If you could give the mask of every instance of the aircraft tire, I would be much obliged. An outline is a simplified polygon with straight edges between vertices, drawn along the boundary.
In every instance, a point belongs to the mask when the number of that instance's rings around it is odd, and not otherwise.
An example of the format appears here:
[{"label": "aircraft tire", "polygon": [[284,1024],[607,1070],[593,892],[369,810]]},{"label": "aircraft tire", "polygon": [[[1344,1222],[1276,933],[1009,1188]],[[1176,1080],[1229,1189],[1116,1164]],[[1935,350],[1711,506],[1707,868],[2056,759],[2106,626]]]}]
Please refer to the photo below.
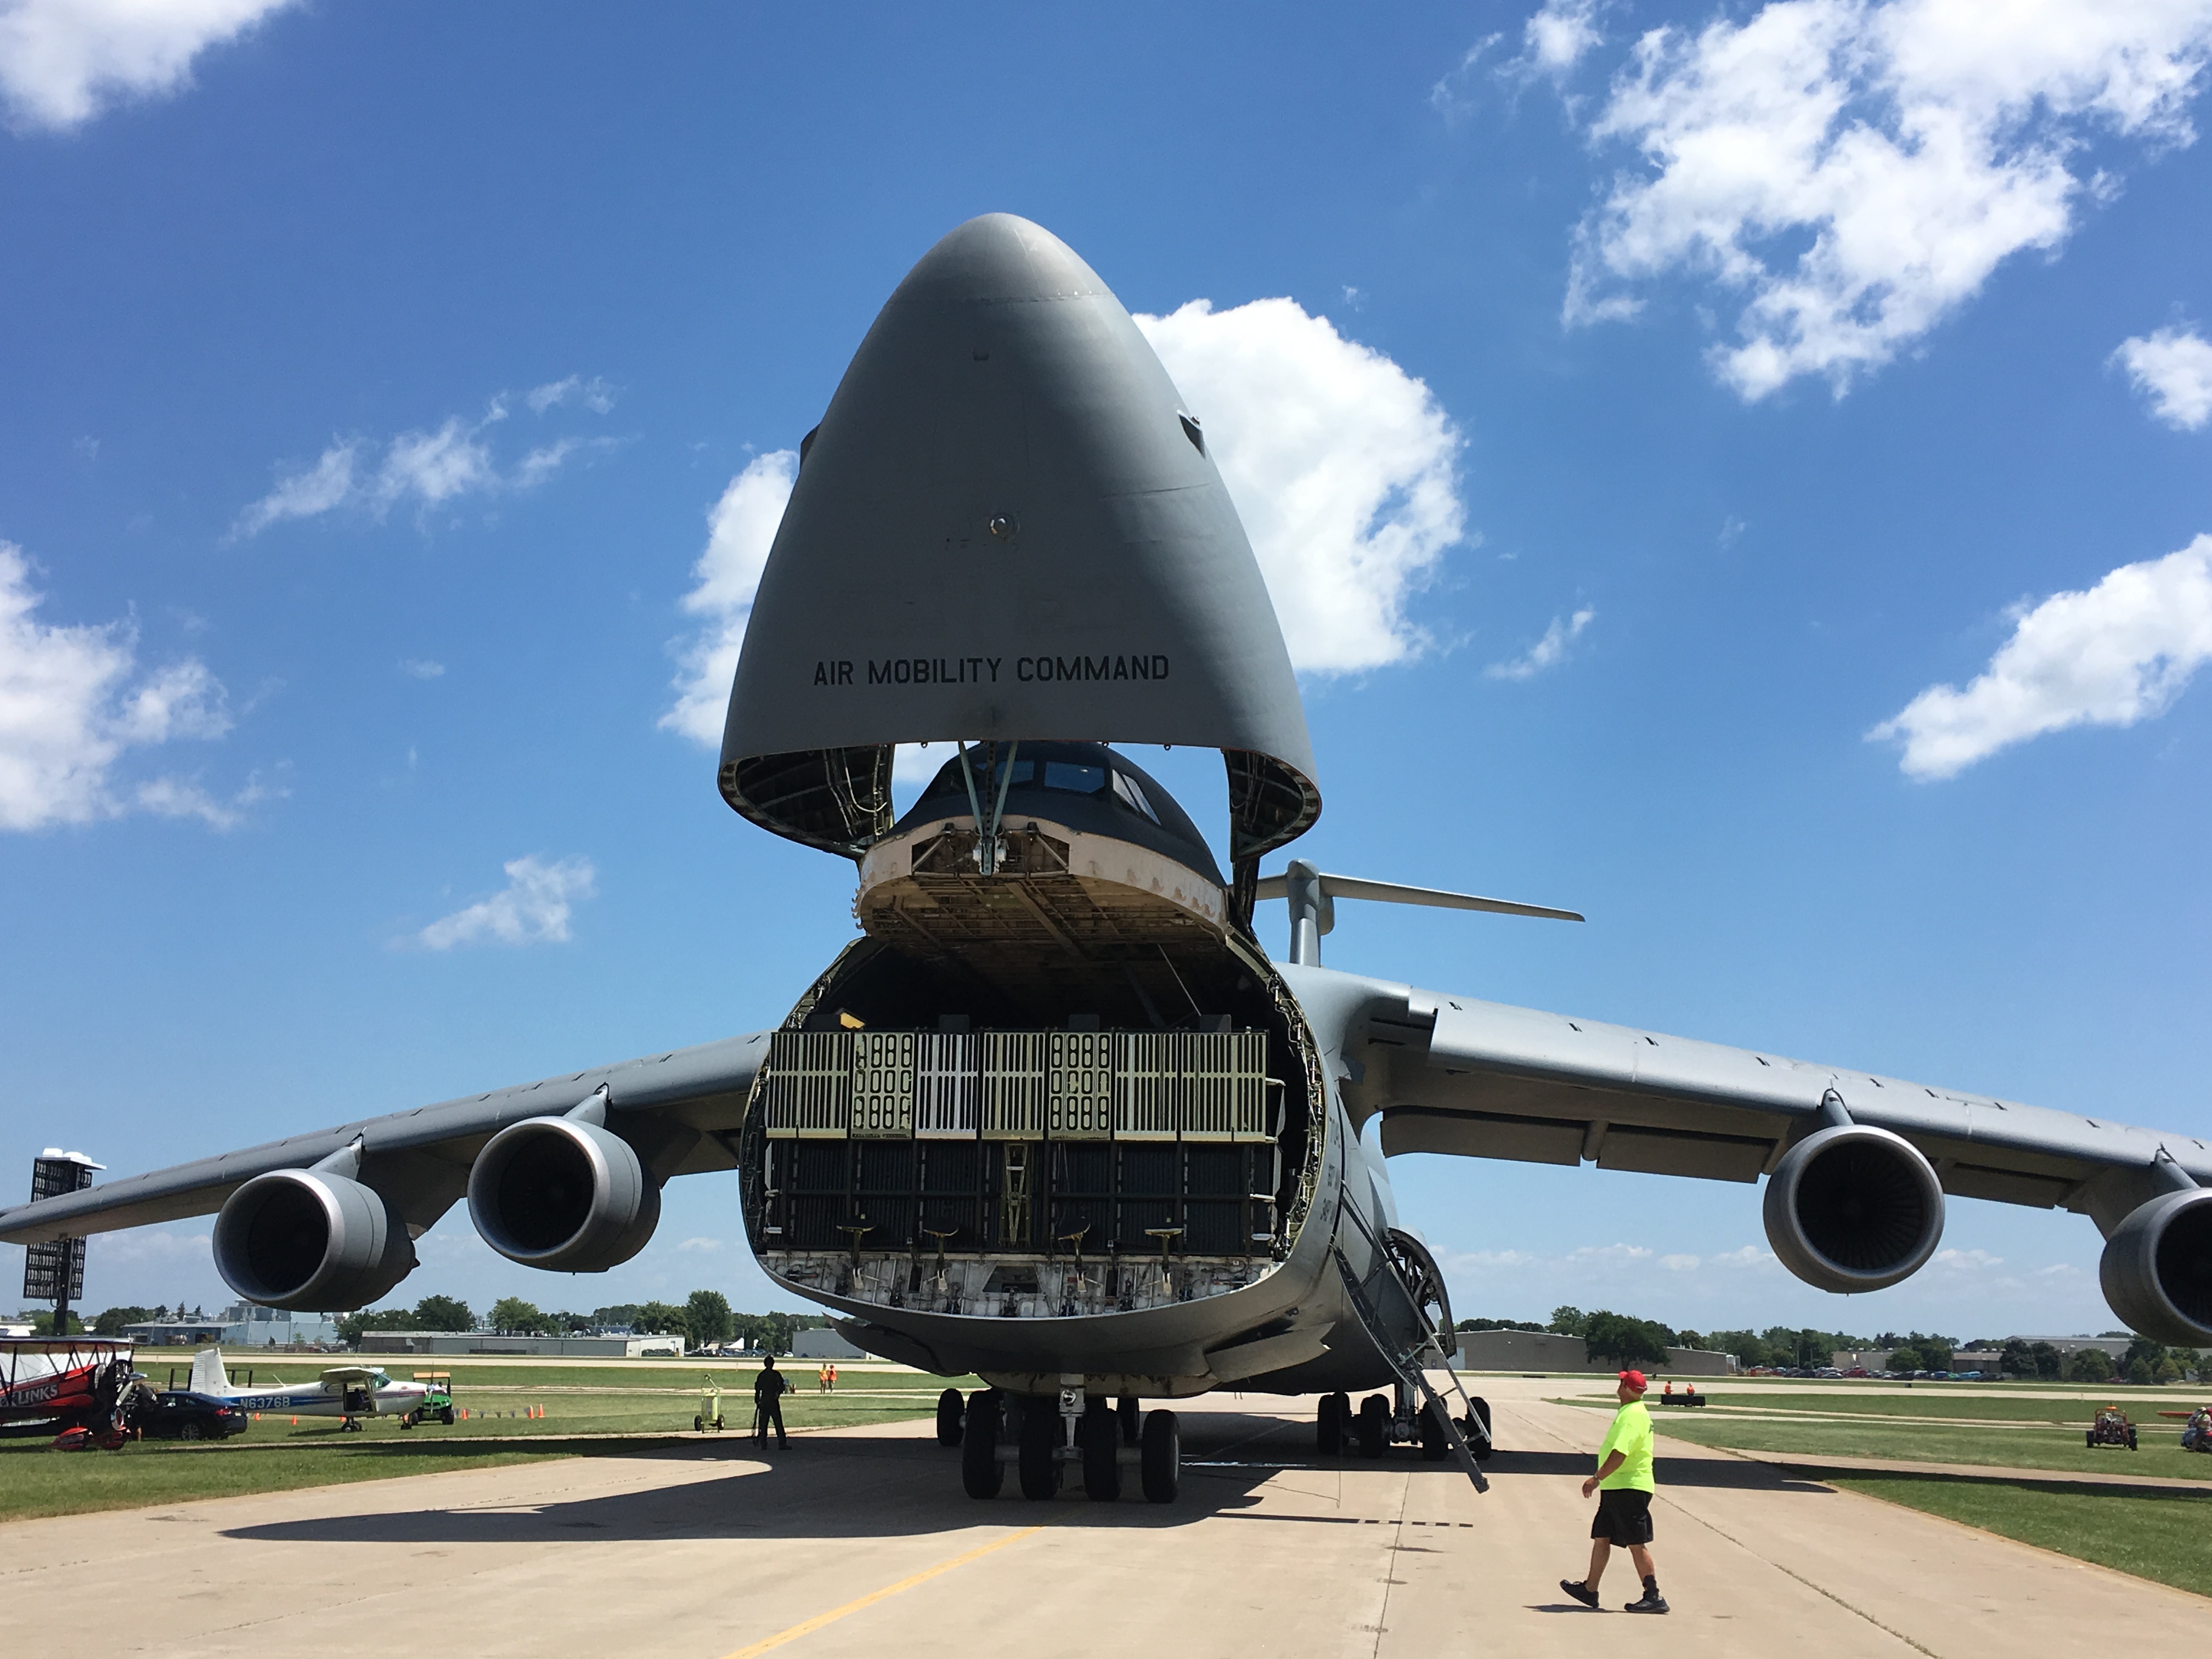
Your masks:
[{"label": "aircraft tire", "polygon": [[937,1406],[936,1425],[937,1438],[940,1446],[950,1448],[961,1446],[963,1439],[963,1424],[965,1408],[961,1393],[956,1389],[948,1388],[941,1392]]},{"label": "aircraft tire", "polygon": [[963,1419],[962,1444],[962,1475],[963,1489],[971,1498],[987,1499],[997,1497],[1002,1488],[1004,1467],[997,1459],[1000,1417],[1000,1396],[995,1389],[977,1389],[969,1399]]},{"label": "aircraft tire", "polygon": [[1158,1504],[1175,1502],[1180,1487],[1180,1437],[1178,1420],[1172,1411],[1157,1408],[1146,1415],[1140,1441],[1140,1474],[1142,1492],[1147,1501]]},{"label": "aircraft tire", "polygon": [[1020,1488],[1024,1498],[1036,1502],[1054,1498],[1060,1485],[1060,1466],[1054,1454],[1060,1442],[1060,1418],[1043,1396],[1025,1399],[1020,1419],[1018,1443],[1018,1468]]},{"label": "aircraft tire", "polygon": [[1121,1431],[1117,1413],[1100,1401],[1089,1407],[1079,1425],[1079,1439],[1083,1455],[1082,1465],[1084,1489],[1087,1498],[1097,1502],[1116,1502],[1121,1495],[1121,1480],[1118,1457]]},{"label": "aircraft tire", "polygon": [[1357,1446],[1360,1456],[1370,1459],[1382,1457],[1389,1442],[1392,1414],[1390,1403],[1383,1395],[1370,1395],[1361,1403],[1355,1425]]},{"label": "aircraft tire", "polygon": [[1442,1416],[1443,1407],[1437,1403],[1431,1402],[1424,1405],[1419,1413],[1417,1422],[1420,1456],[1425,1462],[1441,1462],[1448,1456],[1450,1449],[1449,1435]]},{"label": "aircraft tire", "polygon": [[1496,1449],[1492,1427],[1492,1418],[1486,1399],[1470,1396],[1469,1419],[1462,1424],[1462,1431],[1467,1435],[1474,1457],[1478,1463],[1488,1462]]},{"label": "aircraft tire", "polygon": [[1316,1413],[1316,1451],[1322,1457],[1340,1456],[1343,1451],[1346,1419],[1349,1414],[1348,1400],[1344,1395],[1333,1393],[1321,1396]]}]

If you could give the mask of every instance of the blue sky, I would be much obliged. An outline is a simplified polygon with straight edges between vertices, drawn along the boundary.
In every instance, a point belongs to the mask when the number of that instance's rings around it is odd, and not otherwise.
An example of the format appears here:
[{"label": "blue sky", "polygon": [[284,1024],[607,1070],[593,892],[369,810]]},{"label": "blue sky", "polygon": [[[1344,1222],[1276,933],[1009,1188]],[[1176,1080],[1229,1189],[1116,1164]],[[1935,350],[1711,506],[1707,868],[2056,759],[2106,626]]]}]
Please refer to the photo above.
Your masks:
[{"label": "blue sky", "polygon": [[[2209,702],[2188,679],[2212,649],[2209,146],[2199,143],[2212,6],[2041,0],[2025,21],[1960,3],[1130,9],[472,9],[191,0],[117,21],[100,7],[24,0],[0,23],[0,1170],[58,1141],[125,1173],[301,1128],[773,1024],[849,933],[850,866],[751,830],[718,800],[712,753],[686,735],[736,639],[785,465],[897,278],[946,229],[979,211],[1018,211],[1067,239],[1147,325],[1224,459],[1302,667],[1328,810],[1300,851],[1327,868],[1578,908],[1586,927],[1346,905],[1327,960],[1418,982],[2204,1134]],[[1936,1264],[1856,1305],[1798,1286],[1765,1255],[1754,1188],[1421,1157],[1395,1165],[1402,1206],[1448,1258],[1462,1313],[1528,1316],[1571,1300],[1701,1328],[1786,1320],[1859,1328],[2104,1329],[2087,1221],[1959,1200]],[[678,1182],[654,1245],[616,1273],[564,1285],[493,1257],[453,1212],[404,1289],[585,1307],[712,1285],[752,1307],[772,1298],[738,1240],[733,1176]],[[95,1240],[90,1302],[222,1301],[203,1222]],[[1210,830],[1219,827],[1218,770],[1146,753]]]}]

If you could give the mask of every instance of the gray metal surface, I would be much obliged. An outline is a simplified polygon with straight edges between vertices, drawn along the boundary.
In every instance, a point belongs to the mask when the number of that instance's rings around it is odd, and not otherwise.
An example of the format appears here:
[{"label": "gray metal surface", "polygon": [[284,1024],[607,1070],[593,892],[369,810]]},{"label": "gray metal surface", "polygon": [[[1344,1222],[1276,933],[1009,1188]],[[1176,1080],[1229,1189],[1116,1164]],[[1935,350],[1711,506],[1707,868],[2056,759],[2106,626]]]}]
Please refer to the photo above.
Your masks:
[{"label": "gray metal surface", "polygon": [[604,1085],[610,1091],[612,1126],[635,1140],[659,1176],[736,1166],[715,1132],[734,1129],[769,1035],[759,1032],[340,1125],[137,1176],[109,1182],[72,1194],[0,1210],[0,1242],[27,1244],[65,1235],[85,1235],[210,1212],[249,1178],[278,1169],[306,1169],[361,1139],[365,1170],[379,1186],[401,1188],[398,1202],[413,1230],[419,1232],[461,1195],[475,1152],[499,1129],[527,1118],[564,1113]]},{"label": "gray metal surface", "polygon": [[884,307],[811,439],[758,589],[732,690],[722,755],[721,790],[735,808],[777,833],[844,852],[860,849],[890,829],[888,745],[911,741],[1062,738],[1202,746],[1231,752],[1232,798],[1240,764],[1258,767],[1233,805],[1232,856],[1246,859],[1300,832],[1319,811],[1316,769],[1294,677],[1266,586],[1199,426],[1121,304],[1072,249],[1030,222],[996,213],[957,227],[924,257]]},{"label": "gray metal surface", "polygon": [[2129,1209],[2154,1194],[2154,1166],[2161,1148],[2199,1181],[2212,1182],[2212,1146],[2203,1140],[1896,1079],[1307,967],[1282,969],[1305,1006],[1334,1008],[1346,1032],[1344,1055],[1358,1068],[1344,1097],[1360,1122],[1378,1113],[1388,1152],[1431,1152],[1749,1182],[1767,1172],[1796,1140],[1820,1127],[1822,1097],[1834,1090],[1855,1120],[1900,1133],[1931,1158],[1948,1193],[2043,1207],[2062,1206],[2092,1214],[2108,1234]]}]

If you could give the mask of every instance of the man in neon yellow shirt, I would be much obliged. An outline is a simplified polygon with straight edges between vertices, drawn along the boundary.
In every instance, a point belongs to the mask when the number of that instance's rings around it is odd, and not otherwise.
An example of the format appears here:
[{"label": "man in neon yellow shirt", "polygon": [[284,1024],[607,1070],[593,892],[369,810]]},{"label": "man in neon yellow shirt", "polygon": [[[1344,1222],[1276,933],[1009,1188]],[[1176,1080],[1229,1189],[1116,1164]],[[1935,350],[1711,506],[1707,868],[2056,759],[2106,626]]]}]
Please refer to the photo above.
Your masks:
[{"label": "man in neon yellow shirt", "polygon": [[1591,1529],[1593,1544],[1589,1571],[1583,1582],[1561,1581],[1561,1590],[1593,1610],[1600,1606],[1597,1587],[1614,1544],[1626,1546],[1642,1579],[1643,1596],[1623,1608],[1629,1613],[1666,1613],[1669,1607],[1661,1595],[1649,1546],[1653,1535],[1650,1506],[1656,1486],[1653,1475],[1653,1430],[1644,1395],[1649,1382],[1638,1370],[1619,1372],[1617,1395],[1620,1404],[1599,1450],[1598,1473],[1582,1482],[1583,1497],[1599,1493],[1599,1508]]}]

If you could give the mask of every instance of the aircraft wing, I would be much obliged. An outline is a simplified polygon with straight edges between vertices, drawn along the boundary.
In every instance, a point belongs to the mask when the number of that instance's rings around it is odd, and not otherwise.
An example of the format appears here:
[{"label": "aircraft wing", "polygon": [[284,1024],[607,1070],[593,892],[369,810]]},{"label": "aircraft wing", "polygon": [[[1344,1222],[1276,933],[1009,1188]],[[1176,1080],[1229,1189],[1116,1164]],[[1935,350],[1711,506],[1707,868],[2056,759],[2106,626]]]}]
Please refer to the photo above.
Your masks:
[{"label": "aircraft wing", "polygon": [[80,1192],[0,1210],[0,1242],[27,1244],[211,1213],[244,1182],[271,1170],[307,1168],[360,1140],[364,1176],[392,1197],[412,1232],[419,1236],[464,1194],[474,1156],[497,1131],[523,1119],[564,1114],[605,1086],[608,1092],[608,1124],[638,1148],[641,1160],[656,1178],[736,1167],[733,1135],[770,1034],[758,1032],[493,1091],[301,1134],[161,1170],[106,1182]]},{"label": "aircraft wing", "polygon": [[2205,1140],[1863,1072],[1309,968],[1284,969],[1305,1002],[1338,1008],[1347,1100],[1362,1117],[1379,1112],[1385,1153],[1428,1152],[1751,1182],[1770,1172],[1796,1142],[1823,1126],[1823,1103],[1832,1093],[1852,1121],[1894,1132],[1920,1149],[1950,1194],[2094,1214],[2104,1231],[2160,1189],[2153,1167],[2162,1151],[2201,1185],[2212,1186],[2212,1147]]}]

